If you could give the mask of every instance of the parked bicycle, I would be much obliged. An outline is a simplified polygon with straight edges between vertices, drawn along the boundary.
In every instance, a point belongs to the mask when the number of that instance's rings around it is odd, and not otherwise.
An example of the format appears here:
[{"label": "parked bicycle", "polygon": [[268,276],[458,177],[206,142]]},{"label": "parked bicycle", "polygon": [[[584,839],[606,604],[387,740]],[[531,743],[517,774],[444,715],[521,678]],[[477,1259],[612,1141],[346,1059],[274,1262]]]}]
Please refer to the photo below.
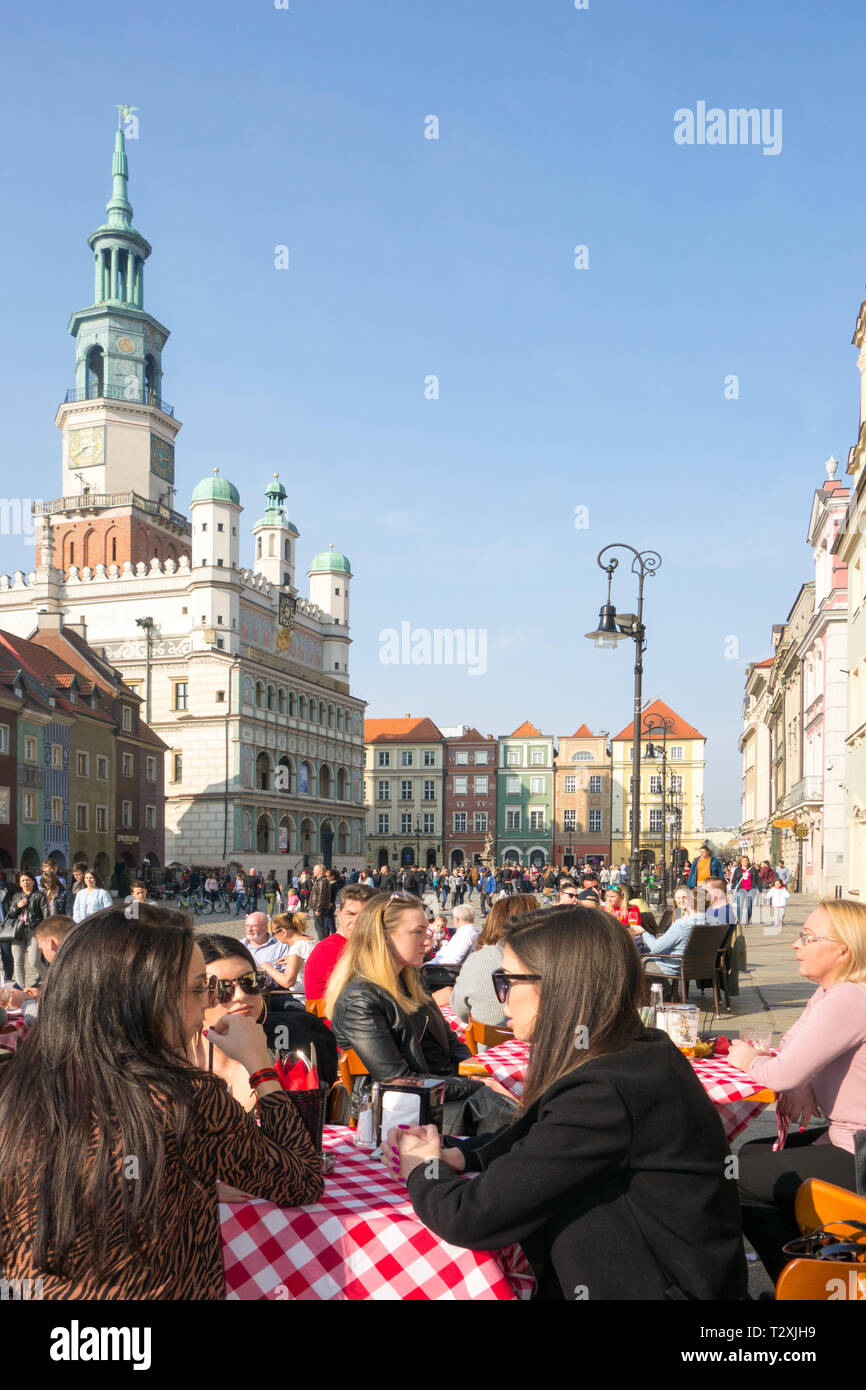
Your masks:
[{"label": "parked bicycle", "polygon": [[205,898],[200,890],[193,892],[188,891],[178,891],[177,902],[179,907],[186,911],[191,911],[195,914],[208,915],[214,913],[214,904],[209,899]]}]

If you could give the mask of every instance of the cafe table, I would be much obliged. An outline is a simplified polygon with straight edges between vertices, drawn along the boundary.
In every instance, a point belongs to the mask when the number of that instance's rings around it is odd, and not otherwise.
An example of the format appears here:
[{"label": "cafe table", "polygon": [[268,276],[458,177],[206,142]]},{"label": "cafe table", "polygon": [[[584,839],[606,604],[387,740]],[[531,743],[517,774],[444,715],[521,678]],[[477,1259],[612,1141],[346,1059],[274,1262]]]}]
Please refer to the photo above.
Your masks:
[{"label": "cafe table", "polygon": [[[772,1091],[757,1089],[752,1078],[722,1058],[690,1059],[695,1073],[718,1110],[729,1141],[741,1132],[776,1097]],[[460,1064],[460,1074],[480,1076],[489,1074],[517,1099],[522,1095],[529,1061],[529,1043],[512,1040],[495,1046]]]},{"label": "cafe table", "polygon": [[426,1228],[415,1215],[404,1183],[394,1180],[381,1161],[355,1146],[351,1129],[326,1126],[323,1148],[335,1156],[335,1171],[325,1177],[325,1191],[321,1202],[288,1209],[260,1199],[218,1204],[228,1300],[369,1301],[512,1301],[528,1297],[532,1281],[518,1247],[499,1253],[473,1251],[448,1245]]}]

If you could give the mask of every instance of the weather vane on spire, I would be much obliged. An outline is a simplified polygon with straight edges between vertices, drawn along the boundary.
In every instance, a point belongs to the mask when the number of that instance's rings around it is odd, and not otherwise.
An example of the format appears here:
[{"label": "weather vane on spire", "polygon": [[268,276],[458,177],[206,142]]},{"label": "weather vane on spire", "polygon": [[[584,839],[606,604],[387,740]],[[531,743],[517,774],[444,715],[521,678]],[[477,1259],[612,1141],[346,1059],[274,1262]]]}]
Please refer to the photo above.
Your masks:
[{"label": "weather vane on spire", "polygon": [[133,114],[139,108],[124,104],[119,104],[116,108],[118,111],[118,128],[122,127],[123,123],[129,121]]}]

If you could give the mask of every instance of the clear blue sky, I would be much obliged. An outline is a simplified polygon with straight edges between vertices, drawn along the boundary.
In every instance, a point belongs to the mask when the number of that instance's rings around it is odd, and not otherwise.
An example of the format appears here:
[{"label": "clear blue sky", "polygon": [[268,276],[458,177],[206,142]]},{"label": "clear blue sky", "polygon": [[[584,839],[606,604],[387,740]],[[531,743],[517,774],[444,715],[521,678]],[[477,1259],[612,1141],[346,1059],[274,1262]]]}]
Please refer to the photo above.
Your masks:
[{"label": "clear blue sky", "polygon": [[[141,138],[128,144],[134,223],[155,247],[145,275],[145,307],[173,331],[164,356],[164,392],[185,424],[178,441],[178,506],[215,465],[239,486],[251,526],[274,470],[286,481],[302,565],[332,541],[354,566],[352,684],[375,717],[409,712],[502,734],[529,718],[549,733],[571,733],[581,722],[616,733],[632,716],[632,649],[600,654],[585,640],[605,593],[596,553],[614,540],[661,551],[664,566],[647,587],[646,698],[659,695],[708,736],[707,824],[738,820],[740,715],[745,661],[769,655],[771,624],[784,619],[811,566],[805,535],[812,495],[831,451],[844,463],[856,435],[858,376],[850,340],[866,279],[861,176],[863,4],[749,0],[716,5],[599,0],[576,12],[572,0],[369,0],[293,0],[287,12],[264,0],[112,7],[100,21],[55,1],[7,13],[0,69],[5,207],[2,221],[4,490],[56,497],[61,464],[54,412],[74,374],[68,315],[92,299],[89,233],[104,219],[116,102],[138,106]],[[773,158],[756,147],[675,145],[674,111],[697,105],[783,109],[783,150]],[[379,632],[407,620],[415,627],[487,629],[488,672],[381,663]],[[3,536],[3,570],[31,566],[33,550]],[[620,570],[613,597],[622,611],[634,608],[633,584]],[[291,270],[274,270],[275,245],[290,246]],[[589,246],[589,270],[573,268],[575,245]],[[739,376],[739,400],[724,399],[726,375]],[[425,116],[439,117],[439,140],[424,139]],[[424,399],[427,375],[440,377],[439,400]],[[574,529],[575,506],[589,507],[588,529]],[[728,637],[739,638],[740,660],[724,658]]]}]

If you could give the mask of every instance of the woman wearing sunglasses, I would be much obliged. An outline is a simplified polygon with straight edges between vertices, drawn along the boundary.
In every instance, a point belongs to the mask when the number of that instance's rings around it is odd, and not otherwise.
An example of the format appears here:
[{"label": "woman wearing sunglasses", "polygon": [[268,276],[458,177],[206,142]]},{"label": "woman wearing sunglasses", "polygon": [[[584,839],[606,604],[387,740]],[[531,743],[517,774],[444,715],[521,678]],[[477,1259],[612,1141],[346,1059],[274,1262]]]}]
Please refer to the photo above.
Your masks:
[{"label": "woman wearing sunglasses", "polygon": [[[743,1040],[731,1044],[729,1060],[754,1078],[757,1086],[777,1091],[777,1111],[805,1130],[788,1135],[783,1151],[772,1153],[772,1140],[755,1140],[744,1145],[739,1152],[739,1183],[744,1229],[772,1279],[776,1279],[789,1258],[781,1248],[799,1234],[793,1210],[799,1184],[813,1177],[856,1192],[855,1135],[866,1128],[866,905],[845,900],[825,900],[811,913],[793,944],[800,974],[818,985],[801,1016],[782,1038],[777,1057],[763,1055]],[[827,1122],[808,1129],[812,1116]]]},{"label": "woman wearing sunglasses", "polygon": [[[271,987],[271,980],[264,970],[258,968],[252,955],[240,941],[227,935],[204,934],[197,936],[197,944],[202,952],[211,989],[204,1012],[202,1026],[193,1037],[189,1052],[190,1060],[204,1071],[211,1070],[226,1083],[232,1096],[246,1111],[255,1111],[257,1092],[250,1086],[248,1073],[244,1065],[214,1047],[212,1055],[206,1033],[210,1027],[226,1017],[240,1017],[248,1019],[261,1027],[267,1014],[267,1005],[262,996],[264,991]],[[263,1049],[268,1051],[263,1027],[261,1041]]]},{"label": "woman wearing sunglasses", "polygon": [[405,892],[379,893],[365,902],[330,979],[325,998],[325,1015],[331,1019],[339,1047],[356,1051],[369,1074],[355,1078],[354,1106],[373,1082],[414,1075],[446,1077],[444,1126],[447,1132],[476,1134],[498,1128],[513,1113],[514,1102],[491,1077],[486,1082],[457,1075],[460,1062],[471,1057],[468,1047],[459,1041],[428,992],[420,973],[429,933],[426,911],[416,896]]},{"label": "woman wearing sunglasses", "polygon": [[[729,1147],[716,1111],[689,1063],[663,1032],[642,1027],[638,1011],[646,996],[646,984],[634,944],[615,919],[595,908],[576,906],[540,910],[505,925],[503,969],[494,973],[495,986],[516,1038],[533,1043],[519,1117],[493,1138],[441,1141],[433,1125],[389,1133],[383,1151],[398,1163],[417,1214],[442,1240],[473,1249],[498,1249],[519,1241],[536,1276],[536,1298],[547,1300],[623,1300],[740,1299],[746,1295],[746,1272],[736,1191],[724,1172]],[[481,1174],[469,1182],[463,1172]]]},{"label": "woman wearing sunglasses", "polygon": [[225,1299],[225,1284],[217,1200],[218,1180],[284,1206],[319,1201],[323,1190],[320,1160],[298,1111],[278,1082],[254,1016],[230,1009],[209,1025],[216,1053],[243,1067],[258,1097],[260,1127],[229,1096],[223,1083],[192,1065],[185,1053],[190,1037],[201,1028],[210,993],[207,968],[188,916],[142,903],[138,917],[128,920],[121,906],[92,915],[66,935],[40,995],[39,1022],[0,1073],[0,1265],[7,1279],[41,1279],[44,1299]]}]

